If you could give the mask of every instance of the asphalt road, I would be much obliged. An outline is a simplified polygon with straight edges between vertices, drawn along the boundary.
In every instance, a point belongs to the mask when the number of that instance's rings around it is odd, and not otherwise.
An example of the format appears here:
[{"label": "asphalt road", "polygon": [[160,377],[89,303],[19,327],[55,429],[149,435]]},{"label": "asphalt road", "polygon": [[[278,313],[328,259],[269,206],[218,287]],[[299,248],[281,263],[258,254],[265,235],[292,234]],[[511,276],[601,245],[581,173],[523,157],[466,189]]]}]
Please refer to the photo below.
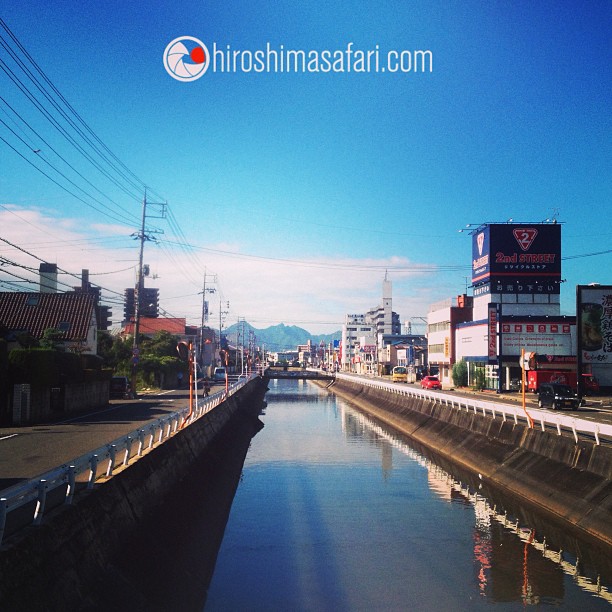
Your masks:
[{"label": "asphalt road", "polygon": [[26,427],[0,428],[0,490],[24,480],[33,478],[54,468],[67,463],[86,453],[102,446],[164,415],[188,406],[188,390],[170,390],[156,395],[144,396],[134,400],[113,400],[103,409],[82,415],[78,415],[55,422]]}]

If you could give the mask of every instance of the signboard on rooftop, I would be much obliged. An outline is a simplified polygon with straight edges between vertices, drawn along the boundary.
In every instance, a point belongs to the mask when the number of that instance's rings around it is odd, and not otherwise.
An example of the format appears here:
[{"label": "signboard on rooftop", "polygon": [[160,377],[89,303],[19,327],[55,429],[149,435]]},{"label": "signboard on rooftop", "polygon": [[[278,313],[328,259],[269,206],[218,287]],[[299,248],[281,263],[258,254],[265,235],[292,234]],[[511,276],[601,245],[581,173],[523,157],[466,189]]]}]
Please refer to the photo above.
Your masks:
[{"label": "signboard on rooftop", "polygon": [[561,279],[561,226],[555,223],[537,224],[487,224],[472,233],[472,283],[476,286],[487,285],[491,293],[551,294],[560,294],[559,283]]}]

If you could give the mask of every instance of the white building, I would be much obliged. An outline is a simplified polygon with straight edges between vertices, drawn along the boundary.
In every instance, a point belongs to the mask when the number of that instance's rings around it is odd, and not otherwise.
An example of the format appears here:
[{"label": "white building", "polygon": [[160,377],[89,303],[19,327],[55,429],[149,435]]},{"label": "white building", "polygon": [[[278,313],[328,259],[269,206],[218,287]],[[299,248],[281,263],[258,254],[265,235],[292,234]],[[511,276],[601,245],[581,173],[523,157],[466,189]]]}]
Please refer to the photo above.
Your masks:
[{"label": "white building", "polygon": [[364,314],[347,314],[345,320],[342,331],[341,362],[342,369],[361,373],[376,373],[378,366],[382,359],[383,337],[393,334],[399,334],[401,330],[399,315],[392,310],[392,284],[385,274],[382,286],[382,303],[378,306],[374,307]]},{"label": "white building", "polygon": [[[376,346],[376,334],[373,325],[366,322],[366,315],[362,314],[347,314],[345,317],[345,322],[342,329],[341,362],[342,369],[355,372],[362,369],[362,365],[356,366],[356,364],[366,363],[365,354],[366,347]],[[372,362],[372,358],[366,361]],[[370,350],[368,347],[368,355]]]},{"label": "white building", "polygon": [[455,349],[455,331],[458,324],[464,322],[472,320],[472,297],[462,295],[431,305],[428,315],[427,337],[428,343],[428,360],[430,371],[436,370],[443,385],[452,385],[451,377],[452,367],[456,360]]},{"label": "white building", "polygon": [[[521,378],[521,369],[519,363],[521,351],[537,353],[538,369],[575,369],[576,357],[576,332],[575,317],[561,316],[560,311],[561,256],[561,226],[554,223],[530,223],[484,224],[472,232],[472,259],[473,313],[471,319],[457,325],[454,336],[456,361],[463,359],[471,364],[470,371],[476,368],[484,372],[487,388],[509,389],[512,381]],[[430,364],[432,359],[430,338]]]}]

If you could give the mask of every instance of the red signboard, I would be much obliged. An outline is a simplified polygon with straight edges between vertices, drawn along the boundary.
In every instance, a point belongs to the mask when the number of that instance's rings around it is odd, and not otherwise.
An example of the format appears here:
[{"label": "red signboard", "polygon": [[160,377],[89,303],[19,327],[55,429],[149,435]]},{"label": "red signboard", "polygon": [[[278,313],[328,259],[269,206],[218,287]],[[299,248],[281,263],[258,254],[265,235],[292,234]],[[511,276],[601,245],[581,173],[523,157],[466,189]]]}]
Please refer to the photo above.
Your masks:
[{"label": "red signboard", "polygon": [[495,304],[490,304],[488,310],[488,356],[489,362],[497,362],[497,312]]}]

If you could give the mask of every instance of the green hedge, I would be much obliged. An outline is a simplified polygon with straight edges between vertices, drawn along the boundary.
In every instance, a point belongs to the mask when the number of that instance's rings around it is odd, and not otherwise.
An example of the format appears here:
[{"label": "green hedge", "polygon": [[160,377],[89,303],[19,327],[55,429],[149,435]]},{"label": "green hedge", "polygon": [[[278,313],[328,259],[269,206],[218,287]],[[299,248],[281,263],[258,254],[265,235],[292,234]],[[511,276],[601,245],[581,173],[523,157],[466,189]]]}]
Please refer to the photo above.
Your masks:
[{"label": "green hedge", "polygon": [[49,349],[15,349],[9,352],[9,376],[13,384],[24,384],[28,383],[37,386],[56,386],[66,382],[80,382],[84,379],[80,356],[76,354],[57,351]]}]

